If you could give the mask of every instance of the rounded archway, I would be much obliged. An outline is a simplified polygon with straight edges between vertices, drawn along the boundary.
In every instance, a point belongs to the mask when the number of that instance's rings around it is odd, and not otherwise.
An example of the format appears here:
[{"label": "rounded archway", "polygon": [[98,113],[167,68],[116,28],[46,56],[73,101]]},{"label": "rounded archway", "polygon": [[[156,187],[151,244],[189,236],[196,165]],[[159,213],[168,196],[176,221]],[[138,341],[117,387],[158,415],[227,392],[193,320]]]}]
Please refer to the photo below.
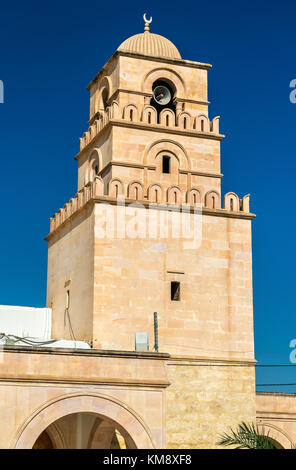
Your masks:
[{"label": "rounded archway", "polygon": [[[108,430],[110,438],[109,444],[110,446],[115,432],[123,437],[128,448],[155,448],[149,428],[137,414],[136,412],[123,403],[113,397],[101,394],[83,393],[76,394],[64,395],[45,403],[28,418],[18,431],[13,447],[19,449],[32,449],[42,434],[46,431],[52,443],[58,436],[60,444],[52,446],[58,448],[67,446],[65,439],[61,438],[66,422],[73,419],[80,420],[80,428],[88,429],[89,433],[87,447],[97,448],[101,445],[99,437],[103,428]],[[82,439],[86,440],[85,433],[82,437],[80,429],[80,444]],[[57,436],[54,435],[53,429],[56,429]]]},{"label": "rounded archway", "polygon": [[260,431],[264,434],[267,434],[272,443],[279,449],[294,449],[295,447],[293,441],[289,435],[282,429],[272,423],[266,421],[260,420],[258,423],[258,427]]},{"label": "rounded archway", "polygon": [[35,442],[33,446],[33,449],[39,449],[37,450],[44,449],[53,449],[54,447],[53,443],[47,431],[46,430],[42,432]]},{"label": "rounded archway", "polygon": [[101,415],[90,413],[72,413],[60,418],[44,430],[37,439],[33,445],[33,449],[132,449],[136,448],[134,441],[124,428],[114,421]]}]

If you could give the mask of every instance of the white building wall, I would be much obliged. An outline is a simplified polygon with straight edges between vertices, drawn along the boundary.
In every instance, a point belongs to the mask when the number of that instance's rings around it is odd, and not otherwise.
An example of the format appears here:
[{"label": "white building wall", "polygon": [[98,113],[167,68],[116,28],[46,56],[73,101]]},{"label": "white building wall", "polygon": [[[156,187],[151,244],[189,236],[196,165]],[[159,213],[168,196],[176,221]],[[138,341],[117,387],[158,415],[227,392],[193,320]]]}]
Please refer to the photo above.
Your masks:
[{"label": "white building wall", "polygon": [[21,337],[32,337],[39,338],[46,341],[51,339],[51,308],[39,308],[18,306],[0,305],[0,333],[4,333],[7,335],[15,335]]}]

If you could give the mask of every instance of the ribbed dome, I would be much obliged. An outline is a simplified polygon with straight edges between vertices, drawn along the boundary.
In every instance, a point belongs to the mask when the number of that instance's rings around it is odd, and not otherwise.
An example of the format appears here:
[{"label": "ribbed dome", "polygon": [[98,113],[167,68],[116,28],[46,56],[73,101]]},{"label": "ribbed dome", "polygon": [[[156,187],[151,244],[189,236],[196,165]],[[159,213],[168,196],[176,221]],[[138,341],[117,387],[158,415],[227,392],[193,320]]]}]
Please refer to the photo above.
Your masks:
[{"label": "ribbed dome", "polygon": [[146,31],[143,33],[137,34],[127,39],[119,46],[118,50],[123,51],[141,54],[150,55],[167,58],[177,59],[181,59],[181,56],[178,50],[172,42],[163,36]]}]

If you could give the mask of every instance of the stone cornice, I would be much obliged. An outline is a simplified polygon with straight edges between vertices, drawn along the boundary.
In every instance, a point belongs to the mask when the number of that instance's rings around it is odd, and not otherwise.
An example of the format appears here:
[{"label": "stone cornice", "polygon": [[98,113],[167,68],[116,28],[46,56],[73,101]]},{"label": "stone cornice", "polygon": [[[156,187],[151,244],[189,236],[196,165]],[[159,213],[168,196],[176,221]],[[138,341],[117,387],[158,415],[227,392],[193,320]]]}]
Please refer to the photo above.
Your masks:
[{"label": "stone cornice", "polygon": [[[78,209],[65,220],[55,229],[48,234],[44,240],[48,241],[76,217],[83,211],[97,203],[106,203],[112,205],[119,205],[138,204],[146,208],[165,211],[166,210],[180,212],[180,205],[169,204],[169,209],[167,204],[161,203],[157,204],[147,200],[137,200],[125,198],[124,201],[119,200],[113,197],[103,195],[105,196],[95,196],[90,198],[83,206]],[[209,216],[222,217],[246,220],[251,220],[255,218],[255,214],[240,211],[240,212],[229,211],[225,209],[213,209],[205,207],[201,207],[201,214]],[[188,209],[192,213],[194,213],[194,207],[189,205]]]},{"label": "stone cornice", "polygon": [[131,57],[131,58],[147,60],[152,60],[155,62],[161,62],[167,64],[171,64],[188,67],[201,69],[208,70],[212,68],[211,64],[181,59],[164,58],[151,55],[137,54],[132,52],[122,51],[115,51],[115,52],[91,81],[86,88],[89,90],[93,84],[94,84],[110,65],[114,60],[121,56]]},{"label": "stone cornice", "polygon": [[[108,104],[111,104],[114,99],[115,101],[119,93],[123,93],[132,94],[143,96],[151,98],[153,97],[153,94],[140,91],[138,91],[127,89],[118,88],[111,96],[108,100]],[[199,104],[208,106],[211,103],[208,101],[204,101],[196,100],[185,98],[178,98],[177,101],[183,103],[181,102],[188,103]]]},{"label": "stone cornice", "polygon": [[216,173],[204,172],[196,170],[189,170],[181,169],[180,168],[179,173],[184,174],[190,174],[196,176],[201,176],[213,178],[222,178],[224,175],[220,173]]},{"label": "stone cornice", "polygon": [[204,207],[202,209],[202,214],[205,215],[210,215],[220,217],[235,218],[239,219],[252,220],[257,216],[255,214],[251,213],[238,212],[228,211],[224,209],[212,209]]},{"label": "stone cornice", "polygon": [[193,68],[203,69],[204,70],[208,70],[212,68],[211,64],[194,61],[182,59],[174,58],[168,58],[155,56],[151,54],[143,54],[125,51],[117,51],[120,55],[134,58],[139,59],[147,60],[151,61],[152,60],[156,62],[160,62],[182,66]]},{"label": "stone cornice", "polygon": [[[0,364],[0,382],[15,383],[42,384],[46,383],[57,384],[84,384],[121,386],[133,386],[142,387],[165,388],[170,385],[165,369],[166,361],[170,355],[166,353],[162,353],[131,351],[85,350],[55,348],[49,348],[21,346],[11,346],[5,345],[3,349],[4,361],[9,361],[10,367]],[[143,367],[139,368],[139,361],[145,361],[149,360],[149,368],[143,362]],[[56,361],[59,361],[60,368],[55,367]]]},{"label": "stone cornice", "polygon": [[110,119],[97,135],[73,158],[78,161],[83,154],[90,148],[95,144],[99,137],[101,137],[102,133],[107,131],[115,127],[121,127],[138,129],[150,131],[159,133],[160,132],[169,134],[186,136],[198,138],[203,138],[207,139],[220,141],[226,137],[222,134],[215,134],[211,132],[201,132],[194,129],[183,129],[176,126],[174,127],[165,126],[158,124],[149,124],[142,122],[133,122],[122,119]]},{"label": "stone cornice", "polygon": [[243,366],[253,366],[258,362],[254,359],[250,359],[238,357],[239,358],[219,357],[214,357],[192,356],[175,354],[171,354],[168,360],[168,365],[189,365],[204,366],[208,365]]},{"label": "stone cornice", "polygon": [[[100,171],[98,175],[100,176],[107,172],[112,166],[118,166],[131,168],[142,169],[156,170],[156,166],[140,164],[131,162],[120,161],[112,160]],[[215,178],[221,178],[225,175],[218,173],[212,173],[192,170],[182,169],[180,169],[179,172],[181,174],[190,174],[195,176],[199,176]]]},{"label": "stone cornice", "polygon": [[150,130],[156,132],[163,132],[171,134],[180,134],[184,136],[203,138],[220,141],[226,137],[222,134],[215,134],[211,132],[201,132],[194,129],[186,129],[177,127],[177,126],[173,127],[165,126],[158,124],[149,124],[141,122],[133,122],[122,119],[118,119],[116,120],[114,119],[109,121],[112,125],[122,127],[131,127],[139,129]]},{"label": "stone cornice", "polygon": [[296,398],[296,393],[277,392],[268,392],[256,391],[256,395],[263,395],[272,396],[270,395],[277,396],[286,396],[292,398]]},{"label": "stone cornice", "polygon": [[[125,198],[123,202],[112,197],[108,196],[97,196],[88,201],[89,202],[94,201],[95,203],[106,202],[112,205],[119,205],[138,204],[147,208],[152,208],[156,210],[167,210],[179,212],[181,207],[179,204],[153,203],[147,200],[137,200]],[[252,213],[240,212],[229,211],[225,209],[213,209],[202,206],[201,211],[201,215],[208,215],[220,217],[236,218],[241,219],[250,220],[254,219],[256,215]],[[194,206],[187,206],[191,213],[194,213]],[[185,201],[183,205],[186,205]]]},{"label": "stone cornice", "polygon": [[2,351],[7,353],[30,354],[44,354],[74,356],[85,356],[116,357],[125,358],[140,359],[153,359],[166,360],[171,357],[169,353],[164,353],[148,351],[127,351],[117,350],[87,349],[65,348],[44,347],[11,345],[2,345]]},{"label": "stone cornice", "polygon": [[116,166],[132,168],[140,169],[144,169],[146,168],[150,170],[156,170],[156,166],[140,164],[136,163],[120,161],[112,160],[106,164],[99,173],[98,176],[100,176],[107,172],[112,166]]},{"label": "stone cornice", "polygon": [[12,377],[2,378],[0,376],[0,383],[6,383],[11,384],[20,383],[24,383],[32,385],[45,384],[60,384],[83,385],[89,385],[112,386],[126,387],[135,386],[138,388],[144,387],[161,388],[165,388],[172,384],[167,381],[162,381],[147,379],[144,381],[135,379],[131,380],[127,380],[123,378],[97,379],[80,380],[70,379],[69,380],[57,379],[56,380],[49,378],[40,379],[36,378],[22,378],[20,377],[16,378]]}]

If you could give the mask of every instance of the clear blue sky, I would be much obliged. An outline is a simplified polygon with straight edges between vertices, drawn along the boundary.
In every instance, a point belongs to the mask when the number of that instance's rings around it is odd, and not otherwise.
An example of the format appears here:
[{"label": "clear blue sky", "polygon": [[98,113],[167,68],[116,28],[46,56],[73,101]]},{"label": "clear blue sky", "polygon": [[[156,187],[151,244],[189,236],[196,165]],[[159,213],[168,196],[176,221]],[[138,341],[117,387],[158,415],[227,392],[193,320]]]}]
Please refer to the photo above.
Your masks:
[{"label": "clear blue sky", "polygon": [[[78,151],[78,139],[87,128],[89,97],[85,87],[125,38],[143,30],[142,13],[154,16],[151,31],[164,35],[174,42],[184,58],[214,64],[209,74],[210,117],[221,115],[221,130],[227,137],[222,143],[223,192],[234,191],[241,196],[251,192],[251,209],[258,215],[253,224],[254,313],[256,357],[260,364],[289,364],[289,341],[296,337],[295,312],[295,139],[296,105],[289,102],[289,82],[296,77],[295,56],[295,28],[296,4],[292,1],[271,1],[223,2],[216,0],[209,2],[185,2],[182,10],[170,1],[139,0],[119,5],[91,0],[87,2],[75,1],[18,1],[2,3],[0,9],[0,77],[5,87],[5,103],[0,105],[1,203],[0,260],[0,304],[45,306],[47,245],[43,238],[48,233],[49,217],[76,193],[77,165],[73,158]],[[296,368],[258,369],[258,383],[296,383]],[[296,391],[296,387],[261,388],[265,390]]]}]

